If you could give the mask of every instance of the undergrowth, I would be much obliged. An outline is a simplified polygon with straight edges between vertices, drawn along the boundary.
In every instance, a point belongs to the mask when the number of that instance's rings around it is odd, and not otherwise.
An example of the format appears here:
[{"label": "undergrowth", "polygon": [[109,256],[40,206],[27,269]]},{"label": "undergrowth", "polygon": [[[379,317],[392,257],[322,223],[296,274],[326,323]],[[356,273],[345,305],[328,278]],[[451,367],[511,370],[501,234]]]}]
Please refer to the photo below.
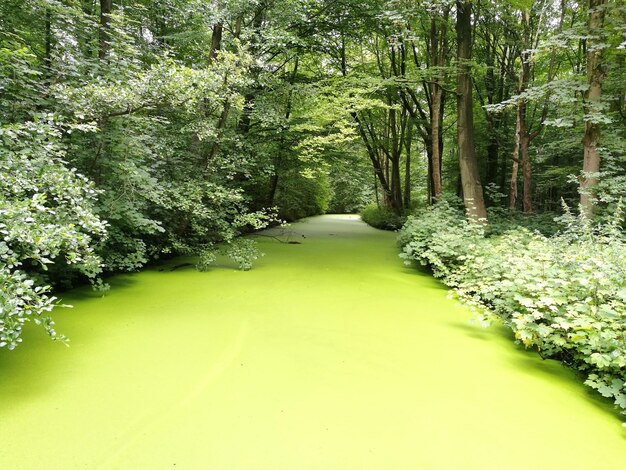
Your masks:
[{"label": "undergrowth", "polygon": [[397,214],[392,210],[385,207],[374,205],[368,205],[360,213],[362,220],[373,227],[385,230],[397,230],[401,228],[406,219],[406,217]]}]

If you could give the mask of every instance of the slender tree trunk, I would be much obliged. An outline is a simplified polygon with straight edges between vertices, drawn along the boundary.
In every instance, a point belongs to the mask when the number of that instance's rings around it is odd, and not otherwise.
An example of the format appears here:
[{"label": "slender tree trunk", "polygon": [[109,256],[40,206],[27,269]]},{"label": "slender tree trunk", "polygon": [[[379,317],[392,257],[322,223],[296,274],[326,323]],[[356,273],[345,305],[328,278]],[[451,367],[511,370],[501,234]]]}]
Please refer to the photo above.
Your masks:
[{"label": "slender tree trunk", "polygon": [[[589,87],[585,95],[585,114],[596,111],[602,96],[602,85],[605,74],[603,68],[602,47],[595,47],[602,42],[599,36],[603,27],[607,0],[589,0],[589,6],[588,27],[589,35],[587,47],[587,78]],[[583,167],[583,173],[580,183],[580,203],[582,212],[588,216],[592,216],[594,204],[592,191],[598,182],[597,174],[600,170],[601,157],[598,148],[601,131],[599,123],[587,120],[585,126],[585,133],[583,139],[584,154]]]},{"label": "slender tree trunk", "polygon": [[108,57],[110,46],[110,17],[112,10],[112,0],[100,0],[100,19],[99,42],[99,59],[104,61]]},{"label": "slender tree trunk", "polygon": [[431,142],[432,153],[431,157],[432,171],[433,193],[434,202],[440,201],[442,192],[441,160],[440,136],[441,138],[441,114],[442,90],[439,85],[435,85],[431,96],[432,96]]},{"label": "slender tree trunk", "polygon": [[[270,192],[268,198],[268,207],[273,206],[275,196],[278,185],[280,174],[279,170],[282,165],[284,152],[285,152],[285,134],[282,132],[278,144],[277,156],[273,162],[274,170],[270,179]],[[285,121],[285,130],[286,132],[292,110],[293,89],[290,88],[288,92],[287,99],[286,108],[284,117]],[[289,78],[289,85],[293,86],[297,74],[299,62],[299,58],[296,57],[294,68]]]},{"label": "slender tree trunk", "polygon": [[46,78],[50,80],[51,75],[52,53],[52,42],[51,19],[51,10],[48,5],[45,10],[45,52],[44,61]]},{"label": "slender tree trunk", "polygon": [[497,125],[494,118],[488,124],[489,142],[487,148],[487,168],[486,179],[487,183],[496,183],[498,178],[500,143],[497,133]]},{"label": "slender tree trunk", "polygon": [[[520,116],[521,120],[520,125],[520,149],[523,178],[523,212],[529,215],[532,211],[532,184],[531,180],[532,176],[529,151],[529,147],[531,138],[530,133],[529,124],[527,120],[526,104],[525,99],[521,105]],[[530,53],[529,48],[533,47],[533,43],[530,20],[530,12],[526,9],[522,15],[524,27],[525,49],[522,53],[521,75],[520,82],[520,93],[523,93],[527,88],[532,74]]]},{"label": "slender tree trunk", "polygon": [[[529,131],[529,125],[527,119],[527,104],[524,97],[518,102],[517,109],[517,117],[515,143],[513,159],[513,167],[511,177],[510,204],[509,208],[515,210],[518,193],[517,182],[519,165],[521,160],[523,183],[523,195],[522,199],[523,211],[528,214],[532,212],[532,178],[529,148],[531,137]],[[521,55],[521,66],[519,79],[518,92],[520,94],[524,93],[527,89],[531,76],[530,50],[531,45],[530,14],[528,10],[522,11],[523,31],[523,41]]]},{"label": "slender tree trunk", "polygon": [[471,58],[472,31],[471,24],[471,2],[467,0],[457,0],[457,20],[456,24],[458,69],[457,82],[457,104],[458,120],[457,124],[459,155],[460,173],[462,185],[464,202],[470,221],[477,223],[486,223],[487,216],[479,173],[478,161],[475,153],[474,136],[472,89],[470,70],[468,62]]},{"label": "slender tree trunk", "polygon": [[523,199],[522,203],[523,207],[523,211],[526,215],[532,213],[532,175],[529,151],[530,139],[527,128],[525,128],[521,134],[520,145],[520,149],[522,166],[523,188]]},{"label": "slender tree trunk", "polygon": [[384,163],[381,163],[379,155],[379,151],[375,143],[374,139],[368,136],[367,126],[362,122],[357,112],[350,113],[357,124],[357,129],[366,148],[367,153],[373,166],[375,175],[383,191],[385,200],[390,196],[391,190],[385,175]]},{"label": "slender tree trunk", "polygon": [[[436,69],[436,79],[430,84],[431,98],[430,106],[431,116],[431,161],[432,195],[434,202],[441,200],[442,187],[441,166],[441,148],[440,144],[442,135],[441,127],[443,106],[443,89],[439,81],[441,80],[441,71],[437,69],[442,66],[444,59],[442,50],[445,45],[445,27],[438,25],[438,18],[431,17],[430,40],[430,46],[431,63]],[[448,10],[447,7],[444,13],[444,17],[447,21]],[[440,31],[443,27],[444,31]]]},{"label": "slender tree trunk", "polygon": [[413,133],[413,123],[409,121],[406,134],[405,143],[405,168],[404,191],[404,208],[406,209],[410,208],[411,200],[411,153]]},{"label": "slender tree trunk", "polygon": [[374,177],[374,190],[377,208],[380,208],[380,199],[378,185],[378,179],[376,171],[375,171],[373,175]]},{"label": "slender tree trunk", "polygon": [[518,178],[519,164],[520,137],[521,133],[520,129],[522,120],[521,117],[522,112],[521,107],[521,103],[518,103],[516,118],[516,127],[512,157],[512,164],[509,194],[509,209],[513,211],[516,210],[518,191],[518,186],[517,182]]},{"label": "slender tree trunk", "polygon": [[[403,117],[400,115],[400,124],[398,121],[398,112],[394,109],[389,109],[389,127],[391,136],[388,150],[390,154],[388,160],[390,164],[391,191],[392,193],[391,206],[394,211],[399,214],[402,212],[403,204],[400,162],[404,137],[403,133],[404,127]],[[400,131],[397,129],[400,125]]]},{"label": "slender tree trunk", "polygon": [[431,138],[432,140],[432,131],[427,129],[427,133],[423,137],[423,144],[426,155],[427,165],[427,194],[428,198],[427,201],[429,205],[435,201],[434,190],[433,172],[432,145]]},{"label": "slender tree trunk", "polygon": [[344,32],[342,30],[341,35],[341,47],[340,51],[341,59],[341,72],[343,77],[347,77],[347,70],[346,49],[346,45]]},{"label": "slender tree trunk", "polygon": [[393,210],[398,214],[402,213],[403,205],[403,200],[401,179],[400,162],[400,155],[395,155],[392,161],[392,169],[391,173],[392,183],[392,190],[393,198],[391,202]]},{"label": "slender tree trunk", "polygon": [[443,10],[435,11],[431,15],[430,29],[428,38],[430,67],[434,68],[434,78],[429,85],[430,97],[429,103],[430,117],[429,139],[428,143],[429,147],[428,153],[429,159],[429,202],[435,202],[441,199],[442,187],[442,178],[441,171],[442,165],[443,139],[442,130],[444,103],[444,91],[441,84],[445,79],[445,75],[441,68],[445,67],[447,52],[447,24],[450,8],[449,6],[443,6]]},{"label": "slender tree trunk", "polygon": [[[206,156],[204,161],[205,169],[208,170],[211,163],[219,151],[225,127],[228,120],[231,105],[228,98],[225,98],[223,102],[222,109],[216,125],[216,135]],[[223,24],[220,21],[213,26],[211,43],[211,47],[209,53],[209,62],[211,63],[216,60],[218,53],[221,49],[221,45],[223,33]],[[228,78],[226,74],[224,77],[224,86],[228,87]]]},{"label": "slender tree trunk", "polygon": [[267,207],[273,207],[279,180],[279,173],[275,170],[270,178],[270,182],[269,191],[267,199]]},{"label": "slender tree trunk", "polygon": [[[498,116],[492,113],[486,112],[487,126],[487,132],[489,141],[487,147],[486,174],[486,183],[495,183],[497,178],[499,149],[500,149],[498,136],[499,122]],[[485,78],[485,85],[488,104],[493,105],[498,84],[495,73],[495,67],[497,38],[488,32],[486,42],[487,51],[486,56],[486,62],[487,68]]]}]

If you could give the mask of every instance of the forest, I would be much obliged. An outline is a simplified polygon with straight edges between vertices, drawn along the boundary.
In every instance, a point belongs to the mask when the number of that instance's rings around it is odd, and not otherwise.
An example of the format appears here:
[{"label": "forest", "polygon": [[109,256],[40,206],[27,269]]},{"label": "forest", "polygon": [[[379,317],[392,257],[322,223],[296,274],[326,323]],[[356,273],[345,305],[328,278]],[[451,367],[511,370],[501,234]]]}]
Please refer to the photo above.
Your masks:
[{"label": "forest", "polygon": [[20,346],[25,325],[30,319],[56,340],[68,341],[49,316],[65,290],[88,283],[105,293],[112,274],[135,271],[181,254],[195,257],[198,269],[207,271],[218,256],[230,256],[244,271],[263,253],[248,233],[323,213],[358,213],[373,227],[398,231],[401,256],[409,264],[420,263],[452,289],[455,296],[475,310],[479,323],[504,322],[520,344],[576,369],[586,384],[626,411],[626,243],[623,199],[626,195],[626,5],[620,0],[31,0],[1,0],[0,15],[0,353]]}]

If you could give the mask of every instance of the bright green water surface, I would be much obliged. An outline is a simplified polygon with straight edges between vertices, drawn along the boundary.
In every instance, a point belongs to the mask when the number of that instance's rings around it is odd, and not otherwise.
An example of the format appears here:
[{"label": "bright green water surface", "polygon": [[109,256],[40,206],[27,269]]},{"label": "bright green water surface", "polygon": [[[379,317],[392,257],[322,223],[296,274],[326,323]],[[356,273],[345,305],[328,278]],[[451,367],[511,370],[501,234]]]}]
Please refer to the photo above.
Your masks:
[{"label": "bright green water surface", "polygon": [[0,353],[0,467],[4,469],[494,469],[626,469],[626,432],[613,408],[591,396],[570,371],[515,346],[504,329],[472,326],[469,312],[446,297],[446,290],[429,276],[403,266],[397,255],[394,234],[377,231],[348,215],[311,218],[293,226],[295,244],[285,244],[268,237],[258,238],[266,254],[251,272],[238,272],[226,263],[205,274],[186,266],[171,272],[169,266],[114,278],[112,290],[103,299],[83,288],[66,297],[76,308],[56,313],[58,329],[71,337],[71,348],[49,342],[38,329],[28,333],[24,344],[13,352]]}]

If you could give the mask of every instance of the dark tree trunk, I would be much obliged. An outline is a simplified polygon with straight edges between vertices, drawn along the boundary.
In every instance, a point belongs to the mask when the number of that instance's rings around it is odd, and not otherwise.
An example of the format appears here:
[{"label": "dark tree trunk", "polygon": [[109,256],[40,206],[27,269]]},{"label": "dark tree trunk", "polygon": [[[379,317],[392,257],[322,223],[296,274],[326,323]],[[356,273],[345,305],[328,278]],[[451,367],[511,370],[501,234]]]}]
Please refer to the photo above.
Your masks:
[{"label": "dark tree trunk", "polygon": [[272,175],[271,174],[269,185],[269,190],[267,200],[267,207],[272,207],[274,204],[275,197],[278,185],[279,179],[279,175],[276,169]]},{"label": "dark tree trunk", "polygon": [[211,40],[211,47],[209,53],[209,60],[212,62],[217,58],[218,54],[221,49],[222,38],[223,34],[223,23],[219,22],[213,26]]},{"label": "dark tree trunk", "polygon": [[110,46],[110,17],[112,10],[112,0],[100,0],[100,19],[99,42],[99,58],[104,61],[108,57]]},{"label": "dark tree trunk", "polygon": [[532,176],[529,150],[530,142],[530,136],[526,127],[524,127],[522,133],[520,141],[520,148],[522,168],[523,188],[523,199],[522,203],[523,207],[523,211],[526,215],[532,213]]},{"label": "dark tree trunk", "polygon": [[[216,135],[206,156],[204,161],[205,167],[208,170],[210,164],[218,153],[220,148],[221,142],[230,111],[230,101],[226,97],[223,102],[222,109],[216,125]],[[213,27],[211,42],[211,47],[209,53],[209,61],[212,62],[216,59],[221,48],[223,32],[223,24],[218,21]],[[224,79],[224,87],[228,86],[228,78],[225,74]]]},{"label": "dark tree trunk", "polygon": [[522,103],[518,103],[516,115],[516,127],[514,144],[512,156],[512,166],[510,179],[509,200],[509,209],[513,211],[516,210],[518,194],[518,184],[517,184],[519,169],[520,140],[522,119],[521,114],[524,113]]},{"label": "dark tree trunk", "polygon": [[[430,109],[431,131],[430,142],[431,150],[430,155],[432,190],[432,196],[433,202],[440,200],[442,192],[442,183],[441,168],[443,144],[442,131],[443,114],[444,92],[441,82],[443,79],[441,68],[444,66],[447,37],[445,25],[439,25],[440,19],[432,16],[430,28],[430,54],[431,66],[435,68],[436,78],[430,83]],[[443,20],[447,21],[449,9],[446,7],[443,13]]]},{"label": "dark tree trunk", "polygon": [[411,154],[413,133],[412,131],[413,127],[413,123],[409,122],[407,126],[407,131],[405,141],[405,168],[404,191],[404,208],[409,210],[411,202]]},{"label": "dark tree trunk", "polygon": [[[293,90],[289,89],[288,93],[285,113],[284,118],[285,125],[284,130],[279,139],[277,153],[277,155],[273,162],[274,170],[272,175],[270,178],[270,192],[268,198],[268,207],[272,207],[280,175],[280,172],[286,148],[285,141],[285,133],[288,128],[289,120],[291,116],[292,108]],[[292,86],[297,75],[299,63],[299,58],[296,57],[293,71],[289,77],[288,82]]]},{"label": "dark tree trunk", "polygon": [[44,63],[46,77],[49,81],[51,76],[52,52],[52,43],[51,20],[51,12],[50,7],[46,7],[45,12],[45,50]]},{"label": "dark tree trunk", "polygon": [[433,196],[435,202],[441,200],[442,188],[441,163],[442,162],[441,153],[441,126],[442,118],[441,114],[443,91],[440,86],[434,85],[432,93],[432,98],[431,141],[431,164],[432,168]]}]

